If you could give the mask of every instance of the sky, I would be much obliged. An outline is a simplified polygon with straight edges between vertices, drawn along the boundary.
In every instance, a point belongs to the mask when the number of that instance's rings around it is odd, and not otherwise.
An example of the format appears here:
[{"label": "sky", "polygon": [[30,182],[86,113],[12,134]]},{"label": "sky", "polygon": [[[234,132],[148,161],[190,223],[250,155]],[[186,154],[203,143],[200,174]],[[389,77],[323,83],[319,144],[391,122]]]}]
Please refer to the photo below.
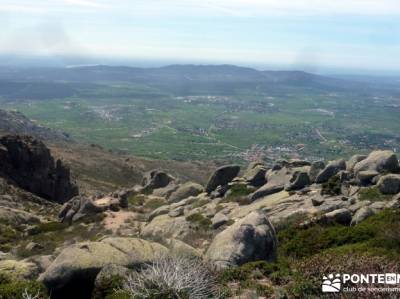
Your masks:
[{"label": "sky", "polygon": [[0,0],[0,55],[41,56],[62,57],[66,56],[89,57],[94,61],[106,58],[122,61],[161,61],[179,63],[228,63],[269,68],[305,69],[309,70],[340,69],[375,71],[400,71],[400,0],[201,0]]}]

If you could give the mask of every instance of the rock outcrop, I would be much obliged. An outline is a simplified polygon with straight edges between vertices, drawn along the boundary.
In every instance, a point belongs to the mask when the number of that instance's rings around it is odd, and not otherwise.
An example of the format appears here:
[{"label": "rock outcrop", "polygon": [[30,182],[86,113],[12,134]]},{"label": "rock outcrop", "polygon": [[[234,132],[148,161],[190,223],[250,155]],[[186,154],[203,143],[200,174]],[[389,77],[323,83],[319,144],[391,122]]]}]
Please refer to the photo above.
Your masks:
[{"label": "rock outcrop", "polygon": [[78,188],[71,180],[69,168],[63,165],[61,160],[54,161],[49,149],[41,141],[28,136],[8,135],[0,139],[0,166],[0,175],[3,176],[17,184],[20,188],[24,189],[44,198],[60,203],[63,203],[78,194]]},{"label": "rock outcrop", "polygon": [[168,202],[173,203],[178,202],[182,200],[191,196],[196,196],[204,191],[204,188],[199,184],[192,182],[187,182],[178,187],[170,196],[168,200]]},{"label": "rock outcrop", "polygon": [[96,197],[94,196],[77,196],[73,198],[64,204],[61,209],[58,216],[61,222],[70,223],[74,222],[87,216],[94,215],[109,210],[113,211],[117,211],[121,208],[128,208],[128,198],[129,192],[122,192],[122,191],[103,196]]},{"label": "rock outcrop", "polygon": [[361,171],[375,171],[381,173],[391,173],[399,171],[400,167],[399,168],[399,163],[395,154],[391,151],[372,151],[368,156],[368,157],[355,164],[354,169],[354,173],[357,174]]},{"label": "rock outcrop", "polygon": [[333,161],[329,163],[328,164],[322,171],[320,171],[315,180],[316,183],[323,183],[327,181],[332,177],[338,173],[339,171],[347,169],[346,168],[346,164],[345,160],[341,159],[339,160]]},{"label": "rock outcrop", "polygon": [[267,169],[262,163],[258,162],[253,162],[251,163],[250,163],[246,171],[243,176],[244,180],[249,184],[253,186],[261,186],[265,184],[266,183],[266,179],[265,177]]},{"label": "rock outcrop", "polygon": [[236,223],[230,226],[215,237],[206,253],[206,258],[217,266],[222,267],[238,266],[248,262],[260,260],[273,261],[276,257],[277,242],[274,228],[267,218],[264,212],[256,211],[251,213]]},{"label": "rock outcrop", "polygon": [[139,239],[133,238],[126,238],[110,237],[98,242],[87,242],[75,244],[63,249],[57,257],[47,269],[39,278],[56,297],[59,294],[75,294],[91,292],[94,285],[95,278],[102,268],[109,264],[113,264],[126,267],[139,267],[145,263],[151,262],[159,256],[168,252],[166,248],[160,244]]},{"label": "rock outcrop", "polygon": [[396,194],[400,192],[400,174],[388,174],[381,177],[378,182],[377,185],[381,193],[386,194]]},{"label": "rock outcrop", "polygon": [[223,166],[219,168],[213,173],[209,179],[205,189],[207,193],[210,193],[214,191],[218,186],[222,186],[226,185],[234,179],[238,174],[240,170],[240,167],[236,165],[226,165],[228,166]]},{"label": "rock outcrop", "polygon": [[156,189],[168,187],[167,186],[171,183],[177,180],[176,179],[167,173],[163,171],[159,170],[153,170],[146,173],[143,178],[142,183],[143,188],[143,192],[149,193]]}]

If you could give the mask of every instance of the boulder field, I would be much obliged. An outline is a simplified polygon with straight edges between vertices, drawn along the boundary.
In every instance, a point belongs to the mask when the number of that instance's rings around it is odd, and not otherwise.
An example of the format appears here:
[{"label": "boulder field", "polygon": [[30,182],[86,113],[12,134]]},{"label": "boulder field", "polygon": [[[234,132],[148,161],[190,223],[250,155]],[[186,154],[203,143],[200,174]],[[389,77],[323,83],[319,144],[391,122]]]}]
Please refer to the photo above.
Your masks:
[{"label": "boulder field", "polygon": [[[356,155],[347,160],[323,161],[281,160],[270,166],[260,161],[253,162],[242,171],[240,165],[227,165],[214,170],[205,186],[194,182],[183,182],[159,168],[144,174],[142,185],[120,190],[107,194],[79,194],[70,179],[68,172],[61,162],[56,162],[41,142],[28,138],[15,138],[7,137],[0,140],[3,146],[0,150],[0,172],[8,180],[0,181],[0,222],[13,223],[25,237],[24,242],[16,240],[16,246],[2,247],[0,258],[0,272],[24,280],[39,280],[55,298],[91,298],[95,289],[101,289],[112,273],[125,276],[129,273],[137,273],[163,256],[172,255],[186,256],[200,260],[216,269],[233,269],[248,263],[259,261],[270,263],[276,262],[280,244],[276,235],[296,218],[299,228],[335,224],[350,228],[358,225],[381,211],[400,208],[400,167],[396,155],[389,151],[375,151],[367,155]],[[30,203],[30,211],[18,204],[23,198]],[[30,183],[25,180],[35,173]],[[33,182],[41,182],[39,189]],[[14,175],[20,170],[21,177]]]}]

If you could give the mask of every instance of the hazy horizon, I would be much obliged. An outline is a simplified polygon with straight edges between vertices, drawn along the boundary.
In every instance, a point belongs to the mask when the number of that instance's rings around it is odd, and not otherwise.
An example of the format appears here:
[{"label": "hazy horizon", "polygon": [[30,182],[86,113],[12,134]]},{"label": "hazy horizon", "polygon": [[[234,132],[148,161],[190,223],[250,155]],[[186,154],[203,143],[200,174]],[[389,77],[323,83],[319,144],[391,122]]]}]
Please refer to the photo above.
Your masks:
[{"label": "hazy horizon", "polygon": [[161,1],[134,1],[118,0],[111,3],[103,0],[70,0],[40,1],[24,0],[16,1],[3,0],[0,9],[4,33],[0,36],[0,56],[0,65],[27,64],[67,65],[74,64],[98,64],[150,66],[158,66],[176,63],[211,64],[231,64],[266,69],[302,70],[317,73],[397,74],[400,64],[396,58],[400,45],[400,8],[400,2],[392,0],[374,1],[369,0],[331,1],[320,0],[282,1],[272,0],[190,1],[175,0]]}]

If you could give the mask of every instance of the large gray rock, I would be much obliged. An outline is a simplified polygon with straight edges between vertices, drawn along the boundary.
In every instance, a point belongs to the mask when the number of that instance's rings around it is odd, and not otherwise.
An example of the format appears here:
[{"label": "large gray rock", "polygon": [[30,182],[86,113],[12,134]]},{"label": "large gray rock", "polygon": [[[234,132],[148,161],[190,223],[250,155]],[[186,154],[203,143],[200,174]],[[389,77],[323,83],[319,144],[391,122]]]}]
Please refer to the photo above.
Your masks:
[{"label": "large gray rock", "polygon": [[289,183],[286,184],[285,189],[285,190],[289,191],[292,190],[296,190],[301,189],[309,185],[310,185],[311,182],[308,175],[307,171],[295,171],[292,176]]},{"label": "large gray rock", "polygon": [[384,173],[389,172],[389,173],[399,171],[399,163],[397,158],[395,154],[391,151],[374,151],[369,154],[367,158],[355,164],[354,169],[354,173],[358,173],[361,171],[376,171],[380,173]]},{"label": "large gray rock", "polygon": [[166,187],[154,189],[152,193],[152,195],[160,197],[169,198],[173,192],[174,193],[179,187],[179,185],[178,185],[173,182],[172,182],[166,186]]},{"label": "large gray rock", "polygon": [[325,163],[322,161],[316,161],[311,164],[308,174],[311,182],[315,182],[316,179],[318,175],[325,167]]},{"label": "large gray rock", "polygon": [[159,170],[153,170],[146,173],[143,178],[142,183],[143,188],[142,192],[152,192],[154,189],[163,188],[165,187],[176,180],[176,179],[167,173],[163,171]]},{"label": "large gray rock", "polygon": [[291,179],[293,175],[293,170],[285,167],[279,168],[280,169],[274,170],[269,170],[266,175],[267,183],[248,196],[249,201],[252,202],[262,197],[276,193],[281,191],[284,189],[285,185],[289,184]]},{"label": "large gray rock", "polygon": [[265,177],[267,169],[263,164],[257,163],[256,165],[253,161],[253,163],[250,163],[243,177],[246,182],[253,186],[261,186],[265,184],[266,183],[266,179]]},{"label": "large gray rock", "polygon": [[327,213],[321,218],[321,221],[325,223],[330,223],[334,222],[345,225],[349,225],[352,219],[352,215],[350,211],[349,210],[345,208],[341,208]]},{"label": "large gray rock", "polygon": [[206,258],[217,266],[222,267],[238,266],[248,262],[260,260],[273,261],[276,257],[277,241],[274,228],[263,211],[255,211],[238,221],[217,235],[212,242],[206,253]]},{"label": "large gray rock", "polygon": [[364,207],[362,207],[356,211],[352,218],[351,223],[352,226],[356,225],[363,221],[369,217],[375,214],[373,210],[370,208],[366,206]]},{"label": "large gray rock", "polygon": [[201,257],[201,252],[184,242],[180,240],[176,239],[165,239],[165,244],[172,254],[181,256],[196,257]]},{"label": "large gray rock", "polygon": [[344,159],[339,159],[341,160],[332,161],[318,174],[315,180],[316,183],[323,183],[327,181],[332,177],[336,175],[339,171],[347,169],[346,168],[346,163]]},{"label": "large gray rock", "polygon": [[142,239],[130,238],[109,237],[99,242],[87,242],[75,244],[65,248],[61,252],[47,269],[39,278],[55,296],[58,293],[68,292],[80,286],[91,289],[94,284],[94,280],[102,268],[108,264],[113,264],[128,267],[139,267],[145,263],[155,260],[159,255],[169,252],[165,247],[157,243],[147,241]]},{"label": "large gray rock", "polygon": [[148,218],[149,222],[150,221],[156,217],[161,215],[168,214],[170,212],[171,208],[169,205],[163,205],[151,212]]},{"label": "large gray rock", "polygon": [[362,155],[356,154],[358,155],[353,155],[346,163],[346,170],[352,172],[354,170],[354,166],[359,162],[367,158],[367,155]]},{"label": "large gray rock", "polygon": [[187,221],[184,216],[176,217],[171,217],[168,215],[161,215],[156,217],[142,229],[141,236],[148,238],[170,238],[183,239],[194,232],[191,228],[190,222]]},{"label": "large gray rock", "polygon": [[380,178],[377,185],[381,193],[386,194],[396,194],[400,192],[400,174],[387,174],[389,175],[385,175]]},{"label": "large gray rock", "polygon": [[274,184],[270,183],[268,183],[266,184],[252,193],[248,195],[249,202],[252,202],[258,199],[272,194],[277,193],[283,190],[284,190],[284,186],[279,184],[279,185]]},{"label": "large gray rock", "polygon": [[58,216],[61,221],[67,223],[71,223],[87,216],[94,215],[109,210],[118,210],[120,207],[125,206],[125,201],[120,198],[108,196],[98,198],[82,196],[76,196],[69,201],[64,204],[61,209]]},{"label": "large gray rock", "polygon": [[215,229],[216,229],[225,224],[229,221],[229,219],[224,213],[220,212],[216,214],[215,214],[213,218],[211,219],[212,223],[212,227]]},{"label": "large gray rock", "polygon": [[210,177],[206,186],[206,193],[210,193],[215,190],[218,186],[222,186],[227,184],[233,180],[238,174],[240,170],[240,167],[236,165],[226,165],[228,166],[223,166],[217,169]]},{"label": "large gray rock", "polygon": [[356,180],[359,185],[364,186],[370,185],[374,179],[374,178],[378,176],[379,174],[377,171],[373,170],[367,170],[365,171],[359,171],[356,176]]},{"label": "large gray rock", "polygon": [[182,200],[191,196],[196,196],[203,192],[204,190],[203,186],[199,184],[192,182],[189,182],[182,184],[178,189],[171,194],[168,200],[169,203],[173,203],[178,202]]}]

